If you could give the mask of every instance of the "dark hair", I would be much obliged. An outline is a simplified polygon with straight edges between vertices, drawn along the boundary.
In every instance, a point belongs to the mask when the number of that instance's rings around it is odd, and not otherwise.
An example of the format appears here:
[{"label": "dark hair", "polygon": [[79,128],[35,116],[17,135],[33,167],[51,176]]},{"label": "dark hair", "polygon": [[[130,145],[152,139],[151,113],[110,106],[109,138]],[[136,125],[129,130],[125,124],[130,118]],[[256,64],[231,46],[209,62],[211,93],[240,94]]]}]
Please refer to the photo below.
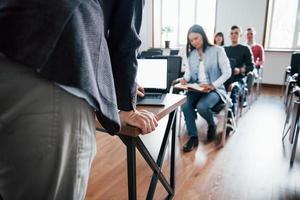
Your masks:
[{"label": "dark hair", "polygon": [[233,27],[232,25],[230,29],[231,31],[235,29],[239,29],[241,33],[242,31],[241,27],[237,26],[238,25],[233,25]]},{"label": "dark hair", "polygon": [[202,36],[203,44],[203,49],[204,53],[205,51],[208,46],[212,46],[208,40],[207,36],[203,28],[202,27],[202,26],[196,24],[191,27],[190,28],[187,35],[187,40],[186,53],[187,57],[189,56],[190,52],[194,50],[196,48],[192,46],[189,40],[189,34],[192,33],[198,33]]},{"label": "dark hair", "polygon": [[252,31],[254,35],[256,33],[255,29],[252,27],[250,27],[246,29],[246,32]]},{"label": "dark hair", "polygon": [[224,36],[222,32],[217,32],[214,37],[214,44],[216,44],[216,37],[222,37],[221,47],[222,46],[224,46]]}]

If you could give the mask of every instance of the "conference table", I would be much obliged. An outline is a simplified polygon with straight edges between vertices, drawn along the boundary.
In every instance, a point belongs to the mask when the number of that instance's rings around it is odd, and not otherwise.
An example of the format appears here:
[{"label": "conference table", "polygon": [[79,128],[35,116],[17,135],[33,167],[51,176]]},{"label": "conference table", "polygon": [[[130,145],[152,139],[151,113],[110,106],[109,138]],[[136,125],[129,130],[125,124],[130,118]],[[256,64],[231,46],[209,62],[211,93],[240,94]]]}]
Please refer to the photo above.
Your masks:
[{"label": "conference table", "polygon": [[[158,156],[156,162],[153,158],[149,151],[144,144],[140,137],[140,129],[130,126],[121,127],[121,132],[117,135],[126,146],[127,156],[127,166],[128,188],[128,200],[137,200],[136,169],[136,149],[138,150],[153,172],[146,199],[149,200],[153,199],[155,191],[158,181],[160,181],[163,186],[168,193],[167,199],[173,199],[175,192],[175,158],[176,116],[178,107],[179,107],[185,103],[186,99],[185,95],[171,94],[167,94],[164,101],[165,106],[137,106],[137,110],[141,110],[141,109],[149,111],[155,114],[159,121],[164,117],[168,116],[168,121],[165,130],[162,142],[160,148]],[[170,166],[170,180],[168,181],[165,176],[161,170],[163,163],[167,145],[170,134],[171,136],[171,143]],[[97,121],[96,126],[97,131],[105,131]]]}]

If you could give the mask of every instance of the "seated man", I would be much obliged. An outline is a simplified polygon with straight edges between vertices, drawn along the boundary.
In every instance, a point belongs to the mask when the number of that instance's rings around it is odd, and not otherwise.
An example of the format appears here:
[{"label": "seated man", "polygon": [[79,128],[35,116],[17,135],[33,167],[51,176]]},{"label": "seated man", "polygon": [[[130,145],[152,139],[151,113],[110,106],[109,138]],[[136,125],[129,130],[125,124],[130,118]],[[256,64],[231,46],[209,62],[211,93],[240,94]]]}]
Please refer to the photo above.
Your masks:
[{"label": "seated man", "polygon": [[256,33],[253,27],[249,27],[251,28],[247,28],[246,33],[246,38],[248,47],[251,49],[253,56],[255,67],[257,71],[257,75],[258,74],[260,69],[262,66],[264,62],[264,50],[262,45],[257,43],[256,43],[255,39],[255,35]]},{"label": "seated man", "polygon": [[241,32],[242,32],[240,27],[234,25],[234,26],[231,27],[230,36],[231,41],[231,45],[225,47],[225,51],[230,62],[230,63],[232,70],[232,74],[230,78],[225,82],[225,86],[227,90],[230,85],[230,84],[234,82],[238,82],[239,86],[232,91],[231,96],[232,101],[233,105],[232,110],[235,115],[236,112],[239,99],[238,100],[239,94],[243,89],[243,79],[247,74],[248,72],[252,71],[254,67],[253,63],[252,54],[250,50],[247,46],[241,45],[240,42]]}]

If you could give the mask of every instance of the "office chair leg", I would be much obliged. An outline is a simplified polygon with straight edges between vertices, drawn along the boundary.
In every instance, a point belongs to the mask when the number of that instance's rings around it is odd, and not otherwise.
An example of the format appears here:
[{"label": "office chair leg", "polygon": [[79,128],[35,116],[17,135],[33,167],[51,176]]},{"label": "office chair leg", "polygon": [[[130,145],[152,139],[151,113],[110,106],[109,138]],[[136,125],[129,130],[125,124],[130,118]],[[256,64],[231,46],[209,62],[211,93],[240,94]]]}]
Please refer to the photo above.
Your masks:
[{"label": "office chair leg", "polygon": [[286,92],[284,100],[284,103],[286,110],[287,113],[287,108],[291,97],[293,96],[290,92],[290,91],[293,86],[290,84],[286,87]]},{"label": "office chair leg", "polygon": [[292,119],[291,121],[290,128],[290,134],[289,139],[291,144],[293,144],[295,140],[295,137],[297,126],[299,127],[300,126],[299,122],[300,108],[300,99],[296,101],[295,102],[292,110],[295,111],[297,111],[296,116],[295,114],[296,119]]},{"label": "office chair leg", "polygon": [[[233,129],[232,130],[231,134],[234,134],[236,132],[237,126],[237,119],[235,118],[229,118],[227,117],[226,129],[229,128]],[[229,112],[231,115],[232,117],[233,115],[233,114],[232,110],[229,110]],[[228,120],[230,120],[230,123],[228,123]]]},{"label": "office chair leg", "polygon": [[289,132],[291,128],[291,126],[289,126],[287,130],[286,129],[286,133],[285,131],[284,133],[286,126],[285,124],[282,135],[282,141],[283,141]]},{"label": "office chair leg", "polygon": [[[289,131],[291,127],[289,124],[290,120],[291,108],[292,102],[290,102],[288,106],[286,117],[286,118],[282,134],[282,141],[284,140]],[[289,126],[287,130],[286,129],[287,126],[288,124]],[[286,132],[284,131],[286,130]]]},{"label": "office chair leg", "polygon": [[260,96],[261,90],[261,84],[259,79],[257,86],[257,94],[256,99],[258,99],[259,94]]},{"label": "office chair leg", "polygon": [[291,165],[293,165],[294,161],[297,148],[298,139],[299,133],[299,122],[296,128],[296,133],[294,142],[291,155],[290,164]]},{"label": "office chair leg", "polygon": [[178,132],[177,136],[180,138],[181,137],[182,127],[181,128],[182,122],[182,111],[180,107],[179,109],[181,110],[178,110],[179,118]]},{"label": "office chair leg", "polygon": [[259,95],[259,76],[256,82],[256,86],[254,87],[256,87],[255,96],[255,100],[257,100]]},{"label": "office chair leg", "polygon": [[228,116],[229,108],[227,104],[226,107],[224,111],[225,111],[224,118],[223,129],[221,139],[221,147],[224,147],[225,146],[226,138],[226,132],[228,120]]},{"label": "office chair leg", "polygon": [[286,104],[288,93],[288,84],[287,86],[286,84],[284,93],[283,97],[283,101],[285,106],[286,106]]},{"label": "office chair leg", "polygon": [[246,94],[247,96],[246,92],[247,90],[245,87],[244,90],[242,93],[242,98],[243,99],[239,100],[239,105],[240,103],[239,108],[240,106],[240,111],[239,116],[242,117],[243,113],[243,105],[245,101],[245,98],[247,98]]},{"label": "office chair leg", "polygon": [[[233,128],[233,132],[231,133],[235,133],[237,128],[237,121],[234,117],[232,121]],[[230,110],[230,111],[232,114],[234,113]]]}]

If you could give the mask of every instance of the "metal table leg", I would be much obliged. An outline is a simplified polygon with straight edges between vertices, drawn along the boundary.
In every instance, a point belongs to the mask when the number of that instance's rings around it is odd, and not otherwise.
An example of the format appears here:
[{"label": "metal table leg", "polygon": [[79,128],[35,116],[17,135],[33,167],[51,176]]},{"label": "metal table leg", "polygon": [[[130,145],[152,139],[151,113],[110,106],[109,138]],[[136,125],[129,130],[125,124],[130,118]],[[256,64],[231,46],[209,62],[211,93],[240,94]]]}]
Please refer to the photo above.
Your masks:
[{"label": "metal table leg", "polygon": [[[174,123],[176,112],[176,110],[171,113],[170,113],[166,129],[161,147],[159,153],[157,160],[157,162],[156,162],[158,167],[161,168],[161,166],[162,166],[166,148],[166,145],[168,140],[169,134]],[[157,184],[159,174],[156,172],[154,172],[152,178],[149,188],[146,200],[152,200],[154,195]],[[174,194],[174,191],[170,192],[168,192],[170,197],[172,198]],[[174,168],[175,168],[175,166],[170,166]],[[174,133],[176,132],[174,131],[173,131]],[[175,179],[174,176],[173,179]],[[172,152],[171,155],[172,157]],[[170,164],[172,165],[172,163]],[[172,189],[174,189],[173,187]],[[174,150],[175,152],[175,149]]]},{"label": "metal table leg", "polygon": [[136,176],[136,139],[137,138],[120,135],[119,136],[121,139],[125,144],[127,148],[127,167],[128,185],[128,199],[131,200],[136,200],[137,198]]}]

